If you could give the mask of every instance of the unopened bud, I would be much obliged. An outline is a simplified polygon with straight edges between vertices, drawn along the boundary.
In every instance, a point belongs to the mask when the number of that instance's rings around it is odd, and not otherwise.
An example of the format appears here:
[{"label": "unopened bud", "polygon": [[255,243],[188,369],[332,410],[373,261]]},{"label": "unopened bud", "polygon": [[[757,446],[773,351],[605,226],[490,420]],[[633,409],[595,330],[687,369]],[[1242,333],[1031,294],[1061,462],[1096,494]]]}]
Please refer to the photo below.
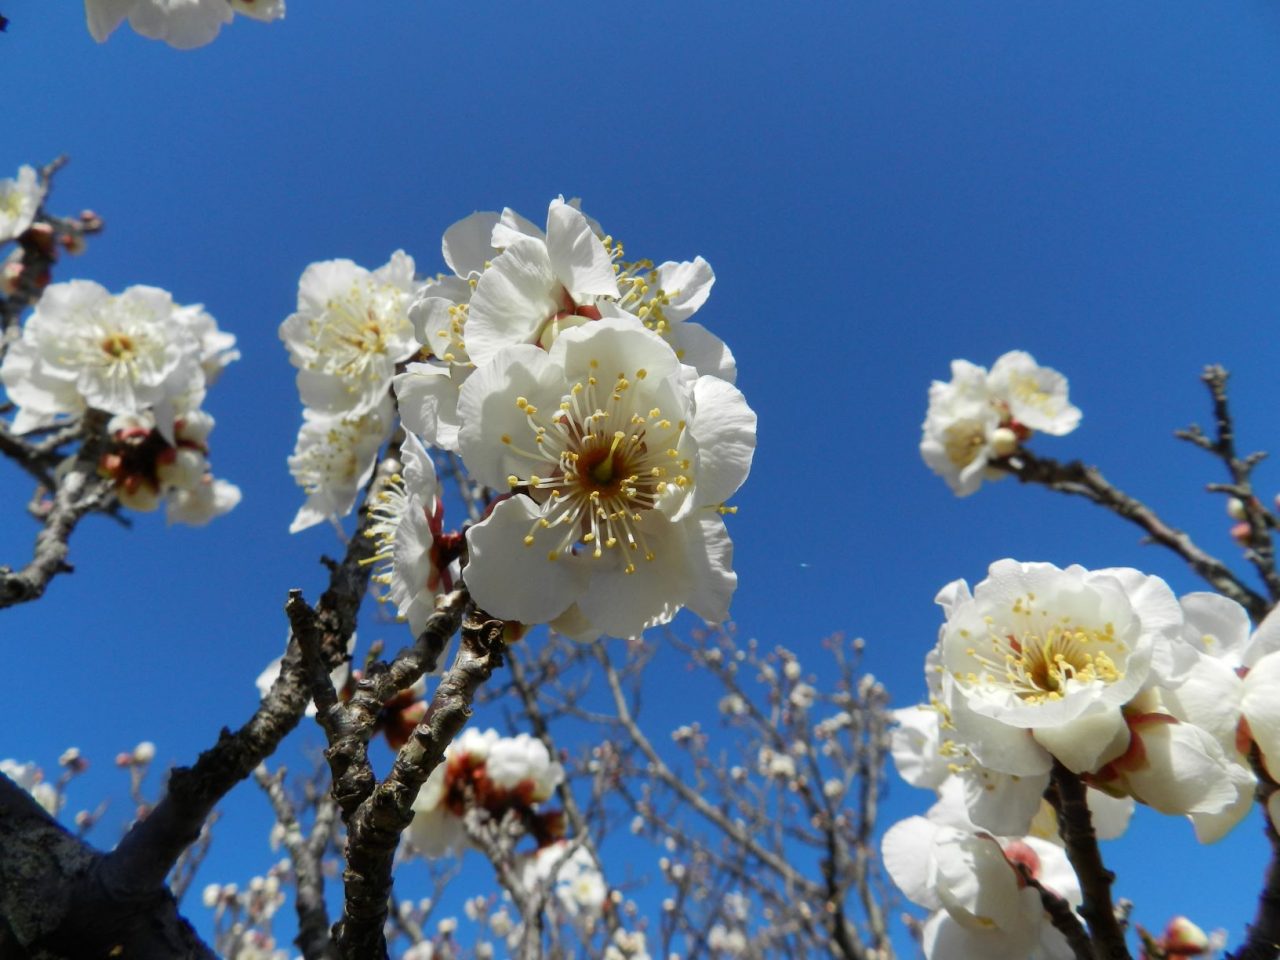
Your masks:
[{"label": "unopened bud", "polygon": [[1169,956],[1174,957],[1198,956],[1208,953],[1211,949],[1210,938],[1201,928],[1185,916],[1176,916],[1169,922],[1161,941]]},{"label": "unopened bud", "polygon": [[150,741],[143,741],[135,746],[132,756],[135,763],[141,765],[150,763],[154,758],[156,750],[155,744]]},{"label": "unopened bud", "polygon": [[76,232],[70,232],[61,234],[60,240],[63,247],[69,254],[78,255],[84,251],[86,245],[82,235]]},{"label": "unopened bud", "polygon": [[1019,438],[1015,431],[1007,427],[1000,427],[993,431],[991,438],[992,449],[997,457],[1007,457],[1014,453],[1019,445]]},{"label": "unopened bud", "polygon": [[1230,534],[1235,541],[1242,546],[1248,546],[1251,539],[1251,530],[1250,525],[1246,522],[1242,522],[1236,524],[1231,527]]},{"label": "unopened bud", "polygon": [[1238,521],[1246,519],[1246,509],[1244,503],[1240,498],[1232,497],[1227,500],[1226,507],[1226,511],[1229,517]]},{"label": "unopened bud", "polygon": [[116,495],[122,506],[141,512],[150,512],[158,508],[160,501],[160,493],[143,478],[134,476],[129,476],[116,489]]}]

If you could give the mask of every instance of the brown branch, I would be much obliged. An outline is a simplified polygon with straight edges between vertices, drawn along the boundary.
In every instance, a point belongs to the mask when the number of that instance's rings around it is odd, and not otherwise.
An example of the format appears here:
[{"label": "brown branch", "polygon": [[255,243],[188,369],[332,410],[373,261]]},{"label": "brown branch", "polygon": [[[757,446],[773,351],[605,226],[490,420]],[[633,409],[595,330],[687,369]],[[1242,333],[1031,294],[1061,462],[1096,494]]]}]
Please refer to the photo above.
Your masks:
[{"label": "brown branch", "polygon": [[32,560],[17,573],[6,567],[0,567],[0,609],[40,598],[55,575],[73,570],[67,560],[70,538],[79,521],[91,512],[109,509],[114,502],[111,482],[98,474],[98,461],[105,438],[106,415],[91,411],[82,420],[83,445],[71,461],[69,468],[58,479],[52,502],[44,514],[42,527],[36,535]]},{"label": "brown branch", "polygon": [[1143,529],[1153,541],[1173,551],[1216,590],[1245,607],[1256,621],[1260,621],[1272,606],[1268,600],[1245,585],[1223,562],[1197,546],[1188,534],[1167,524],[1149,507],[1110,484],[1098,470],[1079,461],[1064,463],[1020,450],[1015,457],[993,464],[1026,483],[1038,484],[1061,493],[1083,497]]},{"label": "brown branch", "polygon": [[[333,821],[321,821],[318,810],[311,837],[304,837],[293,805],[285,790],[283,782],[285,771],[281,769],[272,775],[263,764],[254,770],[254,779],[267,795],[278,823],[283,829],[283,844],[290,856],[296,885],[296,907],[299,929],[294,941],[306,960],[335,960],[337,953],[330,936],[328,915],[324,897],[324,879],[321,859],[329,837],[328,828]],[[326,801],[321,795],[321,805]]]},{"label": "brown branch", "polygon": [[1251,752],[1251,761],[1259,780],[1257,800],[1263,811],[1264,829],[1271,851],[1271,858],[1266,871],[1264,883],[1253,922],[1249,925],[1246,939],[1239,949],[1227,955],[1226,960],[1276,960],[1280,955],[1280,837],[1268,811],[1268,802],[1280,788],[1267,772],[1256,745]]},{"label": "brown branch", "polygon": [[1020,863],[1015,866],[1025,885],[1037,891],[1040,896],[1041,902],[1054,927],[1063,935],[1077,960],[1094,960],[1094,954],[1089,935],[1069,902],[1051,890],[1043,886],[1032,874],[1028,866]]},{"label": "brown branch", "polygon": [[[443,758],[445,749],[466,723],[476,691],[504,661],[504,624],[473,610],[464,620],[458,652],[448,672],[440,680],[424,718],[397,755],[388,777],[347,813],[353,794],[334,788],[348,826],[344,914],[333,930],[342,957],[354,960],[382,957],[387,953],[384,932],[394,856],[400,835],[413,819],[412,804],[422,784]],[[363,757],[369,726],[362,735],[341,736],[327,751],[337,780],[340,763],[355,757]],[[360,714],[368,711],[373,690],[364,691],[370,702],[353,711],[358,726],[365,726]],[[451,610],[434,615],[442,623],[457,615]],[[454,591],[454,603],[465,601],[465,591]],[[362,694],[359,686],[348,711]],[[391,675],[392,667],[383,667],[379,674]],[[418,647],[429,646],[420,639]]]},{"label": "brown branch", "polygon": [[1111,891],[1114,876],[1105,866],[1102,860],[1086,799],[1087,788],[1081,778],[1055,761],[1051,782],[1046,797],[1057,812],[1060,831],[1069,860],[1079,879],[1083,894],[1083,902],[1079,912],[1088,923],[1090,936],[1097,960],[1131,960],[1125,941],[1124,933],[1117,919]]},{"label": "brown branch", "polygon": [[1244,519],[1249,529],[1245,558],[1255,567],[1266,586],[1272,602],[1280,598],[1280,574],[1276,569],[1274,545],[1270,530],[1274,520],[1255,497],[1251,481],[1252,471],[1266,454],[1254,453],[1242,458],[1237,453],[1235,442],[1235,428],[1228,401],[1227,388],[1229,373],[1221,365],[1209,365],[1202,373],[1201,379],[1209,390],[1214,409],[1215,437],[1211,440],[1196,426],[1176,432],[1177,436],[1188,441],[1212,454],[1222,461],[1231,477],[1231,484],[1211,484],[1210,489],[1231,494],[1239,499],[1244,509]]},{"label": "brown branch", "polygon": [[[299,639],[291,635],[278,677],[250,719],[234,734],[224,727],[216,744],[201,754],[193,766],[174,768],[169,778],[165,795],[146,818],[135,823],[114,851],[104,856],[93,873],[87,896],[126,903],[135,898],[151,896],[156,889],[162,889],[166,876],[185,848],[197,838],[202,825],[218,801],[270,754],[301,719],[310,696]],[[365,560],[372,554],[372,543],[360,534],[369,522],[367,507],[362,507],[356,536],[352,536],[342,563],[329,562],[330,581],[315,614],[324,648],[345,651],[347,639],[354,630],[357,612],[367,589],[371,570]]]},{"label": "brown branch", "polygon": [[175,898],[163,886],[151,890],[147,896],[124,901],[102,898],[86,899],[82,892],[104,855],[69,833],[40,807],[32,797],[6,777],[0,774],[0,955],[7,957],[49,956],[66,957],[107,957],[114,948],[120,956],[182,958],[215,960],[215,954],[198,937],[178,912]]}]

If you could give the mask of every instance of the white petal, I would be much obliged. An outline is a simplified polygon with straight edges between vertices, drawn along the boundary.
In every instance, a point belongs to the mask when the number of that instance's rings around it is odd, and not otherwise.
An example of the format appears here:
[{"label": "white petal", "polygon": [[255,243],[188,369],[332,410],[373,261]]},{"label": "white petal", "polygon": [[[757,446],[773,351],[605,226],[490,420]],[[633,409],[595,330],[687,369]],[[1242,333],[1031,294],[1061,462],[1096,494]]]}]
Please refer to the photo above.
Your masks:
[{"label": "white petal", "polygon": [[[553,361],[563,367],[565,377],[570,383],[596,374],[609,384],[620,375],[634,381],[642,369],[651,383],[676,377],[680,370],[679,362],[670,346],[658,335],[644,328],[636,318],[608,318],[567,330],[556,339],[549,352]],[[663,410],[664,415],[674,419],[673,412]]]},{"label": "white petal", "polygon": [[407,429],[421,436],[429,446],[456,452],[459,447],[458,435],[460,427],[458,411],[459,389],[451,374],[450,367],[421,363],[408,364],[405,372],[395,377],[392,382],[402,420]]},{"label": "white petal", "polygon": [[1171,814],[1220,813],[1229,808],[1237,799],[1237,787],[1231,775],[1230,763],[1219,744],[1210,734],[1188,723],[1139,723],[1133,734],[1141,738],[1145,761],[1138,769],[1125,771],[1124,777],[1129,789],[1137,799],[1162,812]]},{"label": "white petal", "polygon": [[1204,844],[1216,842],[1224,837],[1247,816],[1252,807],[1258,782],[1252,771],[1241,764],[1232,763],[1228,765],[1229,778],[1236,791],[1236,798],[1224,810],[1214,813],[1198,813],[1194,812],[1189,815],[1199,842]]},{"label": "white petal", "polygon": [[1216,659],[1212,656],[1200,655],[1196,666],[1182,683],[1175,688],[1161,690],[1161,698],[1166,708],[1178,718],[1191,723],[1211,733],[1227,751],[1234,752],[1236,735],[1241,713],[1243,682],[1229,663],[1230,657]]},{"label": "white petal", "polygon": [[1094,708],[1067,722],[1055,726],[1039,727],[1033,731],[1037,742],[1052,754],[1069,769],[1076,773],[1091,772],[1123,751],[1128,742],[1123,714],[1119,708],[1098,704]]},{"label": "white petal", "polygon": [[724,522],[719,515],[703,511],[700,515],[678,522],[683,538],[687,568],[690,572],[684,605],[709,623],[721,623],[728,618],[729,605],[737,584],[737,577],[732,568],[733,547]]},{"label": "white petal", "polygon": [[494,227],[490,242],[494,248],[503,249],[520,240],[531,237],[545,242],[546,236],[543,230],[510,208],[504,208],[498,222]]},{"label": "white petal", "polygon": [[669,621],[683,603],[695,578],[683,540],[683,523],[672,523],[650,510],[636,526],[656,559],[648,561],[636,550],[625,555],[635,567],[632,573],[626,573],[623,558],[615,555],[626,548],[621,544],[598,560],[583,558],[591,567],[591,587],[577,601],[582,612],[598,630],[608,635],[623,638],[638,636],[648,627]]},{"label": "white petal", "polygon": [[959,776],[965,787],[965,799],[970,818],[976,826],[999,834],[1024,835],[1030,830],[1031,822],[1040,809],[1042,797],[1049,783],[1050,773],[1021,777],[998,773],[975,765],[961,769]]},{"label": "white petal", "polygon": [[930,866],[932,845],[939,826],[922,817],[916,816],[895,823],[884,835],[881,845],[882,862],[887,873],[907,898],[918,905],[934,910],[942,908],[932,881]]},{"label": "white petal", "polygon": [[580,303],[593,296],[619,297],[620,293],[610,257],[600,238],[596,236],[586,218],[581,212],[562,202],[556,201],[551,204],[548,214],[546,247],[555,275],[568,290],[575,301]]},{"label": "white petal", "polygon": [[499,503],[485,520],[467,529],[469,561],[462,573],[477,604],[493,616],[528,624],[545,623],[561,614],[583,594],[588,578],[586,562],[567,554],[552,562],[537,545],[525,547],[523,539],[540,517],[540,512],[528,497],[514,496]]},{"label": "white petal", "polygon": [[1280,775],[1280,653],[1272,653],[1263,657],[1249,670],[1244,679],[1241,698],[1241,710],[1248,722],[1250,731],[1262,754],[1268,770],[1273,776]]},{"label": "white petal", "polygon": [[504,346],[533,342],[544,324],[561,309],[561,285],[554,272],[545,245],[534,239],[522,239],[512,243],[480,277],[471,300],[465,335],[469,355],[476,364],[483,364]]},{"label": "white petal", "polygon": [[733,384],[736,379],[736,360],[726,344],[700,324],[693,322],[684,322],[673,325],[670,330],[671,341],[681,362],[693,367],[701,374],[715,376]]},{"label": "white petal", "polygon": [[138,0],[85,0],[85,9],[88,28],[95,41],[102,43],[114,32],[127,16]]},{"label": "white petal", "polygon": [[727,501],[745,481],[750,469],[756,443],[757,417],[737,388],[715,377],[700,377],[694,384],[695,415],[688,427],[698,447],[694,497],[695,506],[717,506]]},{"label": "white petal", "polygon": [[442,252],[444,261],[457,276],[464,277],[474,273],[478,274],[484,270],[486,262],[490,261],[498,254],[491,244],[493,229],[498,224],[500,215],[495,212],[477,212],[451,225],[445,232],[442,239]]},{"label": "white petal", "polygon": [[1122,836],[1127,829],[1134,810],[1134,800],[1129,797],[1114,797],[1098,789],[1088,788],[1086,795],[1086,799],[1095,833],[1100,840],[1110,840]]},{"label": "white petal", "polygon": [[1184,635],[1187,641],[1209,656],[1227,661],[1232,667],[1240,664],[1250,634],[1251,626],[1248,614],[1240,604],[1216,593],[1198,592],[1184,595],[1180,601],[1185,620]]},{"label": "white petal", "polygon": [[476,480],[497,490],[508,489],[508,477],[514,474],[524,479],[546,466],[545,461],[530,455],[535,444],[527,416],[517,405],[518,398],[523,397],[539,409],[552,410],[561,400],[563,379],[544,351],[532,345],[506,347],[492,361],[479,367],[463,385],[459,393],[457,415],[459,423],[458,445],[468,469]]},{"label": "white petal", "polygon": [[667,296],[669,302],[663,308],[663,312],[668,320],[678,323],[686,320],[702,306],[709,296],[715,277],[710,265],[699,255],[691,262],[665,262],[657,267],[658,279],[657,285]]}]

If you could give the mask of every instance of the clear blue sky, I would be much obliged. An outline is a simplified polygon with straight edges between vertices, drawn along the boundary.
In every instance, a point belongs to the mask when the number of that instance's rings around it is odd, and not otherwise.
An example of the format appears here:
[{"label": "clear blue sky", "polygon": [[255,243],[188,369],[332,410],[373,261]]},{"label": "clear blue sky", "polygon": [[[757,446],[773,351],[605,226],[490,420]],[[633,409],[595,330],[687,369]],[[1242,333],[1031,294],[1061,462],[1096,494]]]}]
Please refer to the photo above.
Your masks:
[{"label": "clear blue sky", "polygon": [[[108,229],[55,278],[89,277],[113,289],[150,282],[208,307],[245,353],[210,395],[214,469],[244,489],[241,507],[205,530],[165,529],[159,517],[141,517],[132,533],[94,519],[73,540],[76,575],[59,579],[42,602],[0,614],[10,680],[0,755],[51,765],[73,743],[99,763],[72,803],[124,790],[106,767],[115,752],[152,738],[163,762],[184,762],[253,709],[253,676],[282,646],[286,589],[320,590],[319,552],[338,549],[327,532],[286,533],[300,499],[285,467],[301,413],[277,326],[293,307],[298,276],[309,261],[346,256],[373,268],[402,246],[434,273],[443,228],[473,210],[512,206],[536,220],[553,195],[574,196],[635,254],[667,260],[706,256],[718,277],[700,318],[737,353],[741,387],[760,416],[758,458],[731,525],[741,586],[733,610],[742,633],[804,651],[836,629],[867,637],[869,666],[905,705],[923,692],[921,660],[937,634],[934,592],[955,576],[978,580],[997,557],[1138,567],[1165,576],[1179,593],[1201,586],[1181,567],[1096,508],[1006,482],[958,502],[916,455],[927,386],[958,355],[985,365],[1015,347],[1066,373],[1085,421],[1072,437],[1038,442],[1041,453],[1096,461],[1114,481],[1192,529],[1210,550],[1232,554],[1221,502],[1198,493],[1216,466],[1170,433],[1209,411],[1197,374],[1206,361],[1230,367],[1244,447],[1274,447],[1280,228],[1280,12],[1269,2],[816,2],[782,5],[662,0],[646,5],[293,1],[287,20],[270,26],[239,20],[210,47],[184,54],[122,30],[103,47],[89,39],[78,3],[7,2],[0,71],[9,98],[0,145],[0,177],[63,152],[72,157],[49,202],[54,211],[98,210]],[[1251,821],[1215,850],[1196,849],[1189,826],[1144,817],[1127,846],[1119,888],[1150,926],[1179,910],[1238,934],[1251,911],[1263,861],[1259,825]],[[0,562],[19,565],[31,547],[23,477],[1,464]],[[233,850],[266,830],[226,827],[202,880],[240,880],[269,861]],[[264,823],[262,799],[245,787],[225,805],[229,816]],[[895,787],[885,821],[923,809],[927,795]],[[682,699],[653,710],[675,723],[706,717]],[[1275,469],[1262,468],[1262,489],[1280,488]],[[1188,875],[1217,877],[1191,892]]]}]

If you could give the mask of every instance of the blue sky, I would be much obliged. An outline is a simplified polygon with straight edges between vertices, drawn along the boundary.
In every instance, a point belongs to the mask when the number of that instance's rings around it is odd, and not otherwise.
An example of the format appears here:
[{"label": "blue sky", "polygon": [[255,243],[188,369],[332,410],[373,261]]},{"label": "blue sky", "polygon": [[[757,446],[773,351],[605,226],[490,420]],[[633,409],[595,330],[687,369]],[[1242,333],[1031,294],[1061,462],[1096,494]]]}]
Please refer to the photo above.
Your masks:
[{"label": "blue sky", "polygon": [[[740,364],[739,384],[760,416],[758,457],[731,524],[740,586],[733,613],[742,633],[804,651],[837,629],[868,639],[868,665],[905,705],[923,692],[920,664],[940,621],[932,596],[954,577],[977,581],[997,557],[1132,566],[1166,577],[1178,593],[1200,588],[1189,572],[1096,508],[1006,481],[958,502],[916,454],[927,386],[958,356],[983,364],[1016,347],[1066,374],[1085,421],[1072,437],[1036,441],[1043,454],[1087,458],[1220,554],[1233,555],[1221,502],[1200,492],[1217,465],[1170,434],[1209,411],[1197,374],[1207,361],[1228,366],[1245,448],[1274,445],[1280,126],[1280,14],[1269,3],[816,2],[785,6],[663,0],[626,12],[610,4],[295,1],[285,22],[236,22],[210,47],[182,54],[123,30],[101,47],[89,38],[77,3],[7,2],[0,67],[11,100],[0,145],[0,174],[69,153],[49,205],[62,213],[92,206],[108,224],[83,257],[62,263],[54,279],[91,278],[113,289],[148,282],[208,307],[245,353],[210,395],[214,469],[244,489],[242,506],[205,530],[165,529],[159,517],[141,517],[131,533],[94,519],[72,541],[77,574],[57,580],[46,599],[0,618],[13,678],[0,754],[50,765],[72,743],[99,763],[72,803],[124,793],[107,760],[144,737],[158,742],[161,762],[184,763],[254,706],[253,676],[283,643],[286,589],[320,590],[319,552],[339,549],[327,532],[286,533],[300,499],[285,466],[301,413],[277,325],[293,308],[298,275],[310,261],[345,256],[372,268],[402,247],[434,273],[442,229],[473,210],[511,206],[537,221],[552,196],[582,196],[585,208],[638,256],[709,259],[718,282],[699,318],[729,342]],[[1251,912],[1263,862],[1259,825],[1251,821],[1213,850],[1196,848],[1188,825],[1142,818],[1124,847],[1119,888],[1150,926],[1179,910],[1238,934]],[[0,563],[20,564],[31,546],[23,477],[0,464],[9,509],[0,528]],[[250,870],[226,842],[203,879],[242,880]],[[923,808],[926,796],[895,787],[885,821]],[[227,802],[228,816],[262,817],[262,800],[246,787]],[[654,709],[675,723],[704,717],[683,699]],[[1219,878],[1188,897],[1187,868]],[[1266,465],[1258,478],[1268,495],[1280,485]]]}]

